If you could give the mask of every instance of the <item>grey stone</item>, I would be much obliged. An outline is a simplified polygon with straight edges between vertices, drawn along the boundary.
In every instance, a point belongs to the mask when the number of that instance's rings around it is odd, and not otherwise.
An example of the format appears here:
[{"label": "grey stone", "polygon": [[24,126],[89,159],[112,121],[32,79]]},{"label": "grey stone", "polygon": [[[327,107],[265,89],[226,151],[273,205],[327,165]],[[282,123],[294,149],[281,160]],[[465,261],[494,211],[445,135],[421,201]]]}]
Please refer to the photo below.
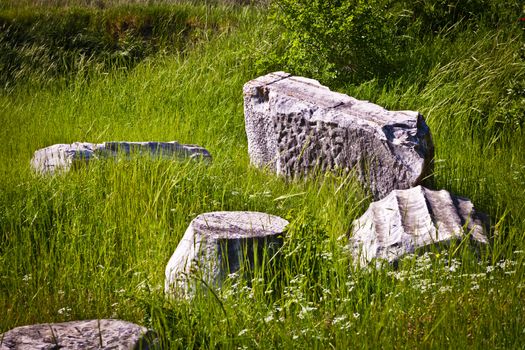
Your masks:
[{"label": "grey stone", "polygon": [[205,148],[195,145],[185,144],[181,144],[175,141],[170,142],[105,142],[103,148],[98,151],[103,152],[107,156],[111,155],[116,156],[120,153],[127,155],[135,154],[139,154],[151,156],[160,156],[168,158],[178,158],[183,159],[187,158],[192,159],[202,159],[211,160],[211,155]]},{"label": "grey stone", "polygon": [[187,158],[192,159],[196,159],[211,160],[211,155],[206,149],[195,145],[186,145],[174,141],[170,142],[108,142],[97,144],[76,142],[72,144],[57,144],[36,151],[31,161],[31,165],[36,172],[45,173],[54,173],[58,171],[67,171],[76,165],[89,162],[94,159],[116,157],[120,154],[127,156],[134,155],[139,155],[158,156],[171,159],[174,158],[183,159]]},{"label": "grey stone", "polygon": [[212,212],[198,215],[190,224],[167,265],[165,272],[165,290],[167,294],[178,296],[191,296],[195,290],[196,286],[203,282],[209,286],[220,287],[229,274],[239,272],[244,263],[253,268],[256,253],[260,260],[266,249],[266,254],[274,256],[282,243],[282,235],[289,221],[273,215],[257,212]]},{"label": "grey stone", "polygon": [[452,195],[446,190],[434,191],[420,186],[405,190],[394,190],[388,196],[377,202],[373,202],[362,216],[353,222],[353,235],[350,239],[349,247],[358,266],[365,266],[374,259],[382,259],[393,263],[406,254],[413,253],[418,249],[440,244],[446,245],[452,242],[468,239],[473,247],[479,247],[488,244],[487,234],[489,229],[488,217],[476,211],[470,200]]},{"label": "grey stone", "polygon": [[29,349],[53,350],[64,349],[117,349],[121,350],[128,349],[152,349],[158,344],[153,333],[144,327],[126,321],[111,319],[102,319],[100,320],[88,320],[59,323],[39,324],[18,327],[0,335],[0,350]]},{"label": "grey stone", "polygon": [[31,165],[33,169],[41,173],[55,173],[59,171],[68,171],[74,166],[81,163],[86,163],[95,158],[97,158],[96,151],[99,149],[103,148],[103,144],[97,144],[76,142],[72,144],[56,144],[36,151],[31,161]]},{"label": "grey stone", "polygon": [[372,193],[376,199],[384,197],[393,189],[406,189],[417,185],[432,174],[433,144],[430,131],[422,115],[413,111],[389,111],[375,104],[331,91],[314,80],[298,77],[282,72],[277,72],[260,77],[245,84],[243,89],[245,122],[250,160],[256,167],[267,167],[276,173],[291,177],[303,176],[316,171],[336,170],[355,171],[358,178]]}]

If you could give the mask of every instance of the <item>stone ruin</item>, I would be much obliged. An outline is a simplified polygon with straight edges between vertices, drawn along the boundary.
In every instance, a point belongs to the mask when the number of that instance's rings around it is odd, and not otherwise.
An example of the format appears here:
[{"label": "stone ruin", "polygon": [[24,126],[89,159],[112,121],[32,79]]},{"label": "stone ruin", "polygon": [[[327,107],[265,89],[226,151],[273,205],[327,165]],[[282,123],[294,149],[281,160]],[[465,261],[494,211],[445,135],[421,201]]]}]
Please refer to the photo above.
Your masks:
[{"label": "stone ruin", "polygon": [[405,254],[413,253],[419,249],[439,244],[447,245],[453,242],[467,239],[475,246],[487,245],[488,219],[484,214],[477,212],[470,200],[452,195],[446,190],[436,191],[418,186],[407,190],[394,190],[386,197],[379,201],[372,203],[364,214],[358,219],[353,222],[352,234],[349,247],[354,257],[354,261],[360,266],[365,266],[374,259],[386,260],[391,263],[395,262]]},{"label": "stone ruin", "polygon": [[175,141],[169,142],[108,142],[97,144],[92,143],[78,142],[70,144],[56,144],[36,151],[31,161],[31,165],[34,170],[43,174],[52,174],[60,171],[65,172],[78,165],[86,164],[96,159],[107,158],[115,158],[120,155],[128,156],[135,155],[145,155],[151,157],[162,157],[168,159],[196,159],[211,160],[211,155],[206,149],[199,146],[181,144]]},{"label": "stone ruin", "polygon": [[486,217],[476,212],[471,202],[443,191],[432,191],[418,185],[431,179],[434,150],[431,133],[422,115],[413,111],[389,111],[375,104],[332,91],[315,80],[295,76],[282,72],[274,72],[250,81],[243,87],[245,122],[250,160],[254,166],[268,169],[288,177],[306,176],[319,171],[354,171],[358,179],[371,193],[376,200],[362,217],[354,222],[353,233],[349,247],[356,261],[363,265],[375,258],[383,259],[392,262],[404,254],[413,252],[419,248],[469,236],[472,241],[483,244],[487,243],[488,222]]},{"label": "stone ruin", "polygon": [[165,291],[167,295],[191,296],[199,286],[204,287],[201,282],[210,287],[220,287],[229,274],[240,272],[245,265],[252,270],[255,266],[255,261],[260,261],[264,254],[274,256],[282,245],[284,228],[288,225],[288,221],[273,215],[257,212],[210,212],[198,216],[192,220],[167,265],[165,272]]},{"label": "stone ruin", "polygon": [[32,349],[53,350],[59,349],[76,350],[92,349],[149,350],[156,349],[158,342],[154,332],[143,327],[129,322],[113,319],[101,319],[97,320],[71,321],[72,322],[38,324],[18,327],[0,335],[0,350]]},{"label": "stone ruin", "polygon": [[358,179],[379,200],[395,189],[406,189],[416,186],[431,175],[434,149],[430,131],[423,117],[418,112],[410,111],[392,112],[367,101],[361,101],[349,96],[331,91],[314,80],[295,76],[282,72],[276,72],[258,78],[245,84],[243,89],[245,120],[249,155],[252,164],[258,167],[266,167],[279,174],[291,177],[306,175],[317,171],[336,170],[355,171]]},{"label": "stone ruin", "polygon": [[[446,191],[434,191],[418,185],[432,175],[432,163],[434,148],[430,131],[424,119],[417,111],[389,111],[375,104],[331,91],[314,80],[277,71],[246,83],[243,90],[246,132],[251,163],[257,167],[266,168],[286,177],[308,176],[323,171],[353,171],[361,183],[369,190],[376,200],[360,218],[354,221],[348,247],[357,266],[365,266],[375,259],[392,262],[420,248],[466,239],[478,246],[488,244],[488,217],[476,211],[469,199],[454,196]],[[190,224],[167,265],[165,272],[165,293],[170,296],[191,296],[201,284],[218,289],[229,274],[240,271],[243,266],[254,267],[254,257],[265,249],[267,254],[277,254],[288,222],[276,216],[254,212],[213,212],[199,215]],[[50,349],[61,347],[76,349],[88,347],[130,349],[150,347],[140,339],[148,333],[145,328],[118,320],[99,320],[19,327],[0,335],[0,350],[24,347]],[[128,156],[133,153],[174,158],[211,159],[209,152],[202,147],[171,142],[107,142],[102,144],[80,143],[55,145],[36,151],[30,165],[37,171],[45,174],[68,170],[78,162],[84,163],[99,158],[116,157],[120,152]]]}]

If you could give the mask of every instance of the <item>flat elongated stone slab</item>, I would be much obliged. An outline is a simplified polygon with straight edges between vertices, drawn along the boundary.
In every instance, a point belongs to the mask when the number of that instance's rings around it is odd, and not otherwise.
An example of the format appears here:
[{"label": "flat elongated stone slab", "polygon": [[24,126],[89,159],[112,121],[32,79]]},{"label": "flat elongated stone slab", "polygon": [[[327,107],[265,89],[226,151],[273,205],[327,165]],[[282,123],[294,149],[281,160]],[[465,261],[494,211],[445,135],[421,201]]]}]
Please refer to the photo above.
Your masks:
[{"label": "flat elongated stone slab", "polygon": [[131,350],[140,349],[144,350],[153,349],[156,343],[153,333],[144,327],[125,321],[110,319],[92,320],[76,321],[61,323],[39,324],[18,327],[0,335],[0,350],[31,349],[51,350],[62,349],[66,350],[83,349],[110,349]]},{"label": "flat elongated stone slab", "polygon": [[179,295],[191,295],[200,279],[210,286],[219,287],[227,276],[240,270],[244,263],[248,263],[250,267],[254,267],[255,254],[261,259],[266,248],[266,254],[274,255],[282,244],[282,235],[289,221],[273,215],[257,212],[250,212],[234,211],[232,212],[212,212],[199,215],[191,222],[184,235],[168,263],[165,272],[165,290],[167,294]]},{"label": "flat elongated stone slab", "polygon": [[206,149],[195,145],[186,145],[173,141],[171,142],[108,142],[97,144],[76,142],[72,144],[57,144],[36,151],[31,161],[31,165],[33,169],[41,173],[54,173],[58,171],[67,171],[76,165],[82,163],[87,163],[93,159],[115,157],[119,154],[129,155],[133,154],[137,154],[153,156],[160,156],[166,158],[185,159],[183,158],[211,160],[211,155]]},{"label": "flat elongated stone slab", "polygon": [[389,111],[375,104],[331,91],[314,80],[293,76],[281,71],[260,77],[245,84],[243,89],[245,121],[251,163],[258,167],[267,167],[278,173],[287,176],[301,176],[319,170],[323,171],[332,169],[355,170],[359,179],[372,193],[376,199],[384,197],[393,189],[406,189],[417,185],[432,172],[433,145],[430,131],[421,114],[413,111]]},{"label": "flat elongated stone slab", "polygon": [[402,190],[394,190],[386,197],[379,201],[372,203],[362,217],[354,221],[349,247],[357,263],[362,266],[366,265],[373,259],[383,259],[389,262],[395,262],[405,254],[412,253],[417,249],[437,244],[449,243],[454,240],[469,239],[472,244],[483,245],[488,243],[487,235],[489,226],[487,217],[483,214],[477,212],[470,200],[452,195],[447,190],[435,191],[418,186],[412,189]]}]

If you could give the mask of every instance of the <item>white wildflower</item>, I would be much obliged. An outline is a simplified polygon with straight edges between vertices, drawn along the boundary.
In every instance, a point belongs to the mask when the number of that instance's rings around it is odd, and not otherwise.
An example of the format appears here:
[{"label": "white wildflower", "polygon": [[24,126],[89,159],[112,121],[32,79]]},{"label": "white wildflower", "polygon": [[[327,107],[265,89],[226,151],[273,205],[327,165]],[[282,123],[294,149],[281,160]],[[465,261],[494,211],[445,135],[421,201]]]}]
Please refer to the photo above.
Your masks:
[{"label": "white wildflower", "polygon": [[304,319],[310,312],[315,310],[318,308],[307,306],[303,306],[302,305],[301,310],[298,315],[298,316],[300,319]]},{"label": "white wildflower", "polygon": [[334,317],[333,321],[332,319],[332,324],[337,324],[343,322],[347,319],[347,315],[344,315],[340,316]]},{"label": "white wildflower", "polygon": [[332,258],[332,253],[330,252],[322,252],[321,255],[322,259],[327,260],[331,260]]},{"label": "white wildflower", "polygon": [[64,307],[58,310],[58,314],[62,315],[69,316],[69,315],[72,310],[70,307]]},{"label": "white wildflower", "polygon": [[274,318],[273,314],[270,314],[264,318],[264,320],[267,324],[268,323],[274,320]]},{"label": "white wildflower", "polygon": [[442,286],[439,288],[439,292],[441,293],[445,293],[453,291],[452,290],[451,286]]},{"label": "white wildflower", "polygon": [[352,327],[352,323],[348,321],[349,322],[346,322],[340,325],[339,329],[344,330],[348,330]]},{"label": "white wildflower", "polygon": [[239,275],[237,272],[232,273],[228,274],[228,278],[233,279],[235,279],[240,276]]},{"label": "white wildflower", "polygon": [[517,262],[512,260],[508,260],[507,258],[507,260],[503,260],[497,263],[497,266],[504,270],[506,269],[514,266],[517,265]]}]

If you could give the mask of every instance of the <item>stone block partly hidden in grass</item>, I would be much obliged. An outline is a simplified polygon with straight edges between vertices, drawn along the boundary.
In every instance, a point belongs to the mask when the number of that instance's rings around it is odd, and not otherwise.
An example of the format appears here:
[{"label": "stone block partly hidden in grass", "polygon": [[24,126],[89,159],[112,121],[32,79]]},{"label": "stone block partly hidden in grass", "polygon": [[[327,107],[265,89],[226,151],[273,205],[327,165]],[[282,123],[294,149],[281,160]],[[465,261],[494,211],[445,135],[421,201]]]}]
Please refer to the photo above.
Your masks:
[{"label": "stone block partly hidden in grass", "polygon": [[253,269],[262,259],[274,256],[282,244],[282,236],[288,221],[276,216],[264,213],[254,212],[232,211],[234,212],[212,212],[198,215],[190,224],[167,265],[165,272],[165,290],[167,294],[177,296],[191,296],[195,291],[197,286],[220,287],[229,274],[245,271],[243,268]]},{"label": "stone block partly hidden in grass", "polygon": [[362,217],[354,221],[349,247],[357,265],[364,266],[374,259],[381,259],[390,262],[395,262],[404,255],[426,247],[449,244],[453,241],[463,242],[474,247],[482,246],[488,243],[487,235],[489,228],[488,217],[476,211],[470,200],[452,195],[446,190],[434,191],[421,186],[405,190],[394,190],[386,197],[381,200],[372,203]]},{"label": "stone block partly hidden in grass", "polygon": [[276,172],[288,176],[301,176],[313,172],[333,169],[354,170],[358,178],[372,193],[376,199],[386,196],[391,190],[411,188],[419,184],[430,175],[433,155],[433,144],[430,131],[422,115],[413,111],[389,111],[375,104],[332,91],[314,80],[294,76],[280,71],[257,78],[244,85],[244,111],[249,154],[252,164],[258,167],[267,167]]},{"label": "stone block partly hidden in grass", "polygon": [[155,338],[154,332],[150,331],[144,327],[129,322],[113,319],[73,321],[72,322],[39,324],[18,327],[0,335],[0,350],[29,349],[66,349],[70,350],[91,349],[140,349],[145,350],[154,348],[158,342]]},{"label": "stone block partly hidden in grass", "polygon": [[194,145],[186,145],[173,141],[171,142],[107,142],[98,144],[77,142],[72,144],[56,144],[36,151],[31,161],[31,165],[36,172],[45,173],[54,173],[58,171],[67,171],[76,165],[84,164],[89,162],[94,159],[115,157],[121,154],[128,156],[134,154],[153,156],[161,156],[165,158],[185,159],[183,158],[211,160],[211,154],[204,148]]}]

